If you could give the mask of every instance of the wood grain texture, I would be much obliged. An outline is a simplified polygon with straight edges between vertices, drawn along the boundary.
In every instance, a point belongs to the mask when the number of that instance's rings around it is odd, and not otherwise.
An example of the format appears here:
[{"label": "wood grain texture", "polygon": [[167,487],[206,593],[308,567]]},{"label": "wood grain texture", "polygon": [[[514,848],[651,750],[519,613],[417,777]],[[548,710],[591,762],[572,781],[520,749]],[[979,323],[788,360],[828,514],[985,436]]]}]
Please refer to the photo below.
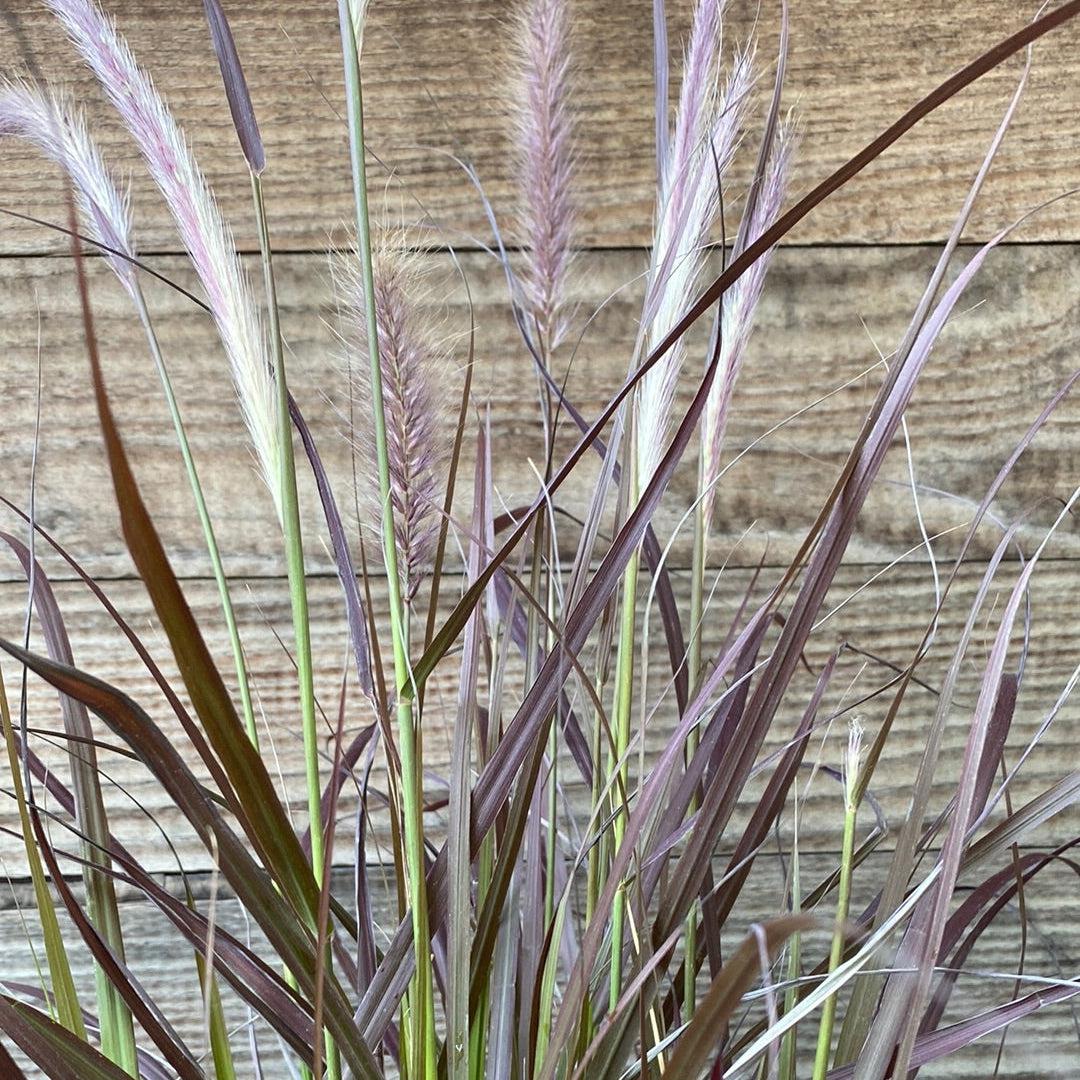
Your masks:
[{"label": "wood grain texture", "polygon": [[[513,220],[515,199],[506,85],[507,8],[504,0],[470,0],[455,5],[396,0],[372,6],[364,56],[371,147],[403,193],[443,231],[433,242],[463,244],[488,232],[479,201],[448,151],[473,162],[504,224]],[[804,131],[794,193],[809,190],[948,75],[1033,17],[1036,7],[999,1],[875,4],[812,0],[792,6],[790,73],[786,103],[798,105]],[[335,5],[311,1],[249,0],[226,5],[252,88],[268,154],[267,192],[275,244],[287,250],[322,248],[351,218]],[[580,124],[582,245],[607,247],[646,244],[653,206],[651,7],[645,0],[574,0],[574,24],[580,68],[576,101]],[[1018,60],[984,78],[926,122],[791,236],[801,243],[920,242],[945,236],[1018,78]],[[176,110],[246,249],[255,246],[246,172],[233,134],[199,5],[178,6],[165,0],[110,0],[107,6]],[[1030,90],[971,229],[982,237],[1078,182],[1075,147],[1080,136],[1080,28],[1074,23],[1038,45]],[[18,71],[33,63],[89,105],[93,126],[111,162],[132,175],[139,241],[146,250],[177,250],[167,214],[143,178],[130,143],[36,0],[7,0],[0,29],[0,71]],[[0,205],[54,220],[64,219],[58,188],[31,152],[5,145],[0,181]],[[728,41],[746,41],[756,15],[763,65],[775,55],[778,6],[741,2],[731,6]],[[1050,208],[1024,228],[1026,238],[1080,239],[1080,204],[1071,199]],[[21,224],[4,221],[0,234],[2,253],[63,250],[63,241]],[[677,58],[688,21],[690,0],[671,0],[671,50]],[[754,151],[749,149],[732,179],[732,196],[743,186]]]},{"label": "wood grain texture", "polygon": [[[732,413],[727,460],[756,443],[720,484],[712,555],[742,565],[783,562],[795,552],[841,468],[884,373],[876,349],[889,354],[903,333],[934,261],[931,251],[896,249],[851,251],[781,250],[776,260]],[[907,419],[922,508],[930,535],[964,523],[1023,433],[1075,365],[1080,287],[1080,248],[1011,247],[994,254],[933,353]],[[3,350],[4,423],[0,433],[4,495],[26,505],[34,450],[39,333],[43,394],[37,472],[38,517],[95,575],[129,574],[91,396],[74,281],[67,259],[0,260],[0,346]],[[150,304],[180,400],[227,565],[232,574],[283,575],[280,535],[269,498],[257,477],[227,370],[210,321],[173,290],[154,284]],[[492,259],[463,257],[473,308],[447,259],[432,255],[430,315],[453,342],[453,361],[440,391],[442,443],[450,445],[471,316],[476,326],[475,415],[490,402],[497,497],[507,509],[532,501],[543,465],[543,443],[531,364],[506,309],[504,279]],[[128,301],[99,260],[91,274],[97,333],[116,411],[152,512],[180,574],[206,576],[210,569],[159,385]],[[347,377],[338,340],[329,262],[319,255],[278,259],[283,324],[291,351],[291,382],[312,426],[347,520],[355,521]],[[579,260],[575,289],[580,346],[557,362],[570,368],[567,391],[587,417],[596,416],[626,375],[640,303],[641,258],[633,253],[595,253]],[[1080,477],[1077,401],[1068,398],[1015,470],[992,510],[1000,520],[1027,521],[1021,535],[1030,549]],[[870,564],[892,559],[921,544],[902,439],[898,439],[862,516],[849,559]],[[654,520],[664,542],[677,530],[669,558],[674,566],[689,566],[690,528],[678,526],[697,482],[691,453]],[[313,486],[305,468],[301,481],[311,570],[332,570]],[[572,514],[584,514],[597,475],[599,459],[590,453],[555,501]],[[470,419],[456,517],[467,522],[476,419]],[[703,355],[703,327],[694,335],[678,402],[687,405]],[[1079,531],[1068,522],[1053,544],[1058,556],[1080,552]],[[988,526],[973,550],[983,557],[994,549],[999,530]],[[178,259],[157,259],[158,269],[191,285]],[[576,433],[564,416],[559,453],[570,452]],[[356,469],[365,492],[371,464],[361,449]],[[563,555],[573,556],[576,529],[566,521]],[[957,536],[937,542],[940,555],[956,550]],[[0,559],[0,578],[12,576],[12,563]],[[357,432],[366,426],[362,410],[353,417]]]},{"label": "wood grain texture", "polygon": [[[784,746],[811,694],[818,669],[841,642],[869,652],[875,660],[853,650],[843,653],[820,715],[822,725],[806,758],[838,766],[847,737],[847,718],[854,712],[874,735],[891,699],[885,694],[862,700],[891,679],[886,664],[903,665],[914,655],[932,613],[933,583],[926,566],[902,565],[872,581],[867,567],[843,570],[822,614],[837,609],[814,635],[805,657],[810,668],[798,671],[767,740],[762,759]],[[292,666],[283,650],[291,639],[287,587],[281,580],[237,581],[235,596],[264,730],[265,757],[272,775],[294,796],[298,821],[303,824],[303,763]],[[1036,575],[1032,596],[1031,637],[1021,694],[1009,744],[1009,762],[1028,744],[1072,673],[1080,647],[1080,628],[1072,614],[1080,569],[1074,561],[1048,561]],[[981,575],[981,567],[966,566],[944,613],[933,653],[918,670],[924,686],[912,688],[895,724],[871,790],[894,829],[906,815],[910,788],[946,666]],[[111,752],[99,762],[109,781],[107,796],[115,832],[156,871],[176,870],[175,858],[160,845],[146,812],[166,830],[184,866],[195,871],[210,866],[209,857],[143,767]],[[188,747],[178,723],[93,598],[74,583],[60,583],[56,591],[71,634],[76,663],[128,693],[146,709],[178,747]],[[931,813],[944,807],[955,785],[979,678],[1015,568],[1007,567],[979,620],[976,635],[965,661],[938,762]],[[325,716],[335,718],[348,647],[337,581],[317,578],[311,592],[317,686]],[[451,654],[430,681],[423,723],[429,799],[444,797],[456,700],[457,659]],[[634,765],[643,746],[646,769],[666,742],[675,717],[663,647],[656,643],[648,654],[648,680],[639,688],[635,721]],[[1077,705],[1069,700],[1018,777],[1012,795],[1015,806],[1044,790],[1074,765]],[[833,781],[819,775],[810,790],[799,834],[808,850],[837,850],[842,819],[841,793]],[[117,581],[107,591],[179,687],[169,652],[139,584]],[[720,577],[704,623],[706,655],[717,648],[750,582],[750,571],[733,570]],[[212,582],[189,582],[186,593],[227,678],[232,669]],[[59,726],[56,694],[35,679],[29,680],[29,726],[55,732]],[[24,588],[11,584],[0,586],[0,633],[9,639],[21,635]],[[571,820],[585,820],[589,793],[569,759],[559,773]],[[1074,807],[1029,837],[1031,843],[1051,843],[1076,834],[1080,813]],[[747,788],[746,800],[720,844],[732,845],[770,771],[768,763]],[[372,861],[387,856],[387,822],[374,795]],[[347,698],[347,735],[371,722],[368,707],[351,691]],[[0,836],[0,852],[10,873],[23,875],[19,841]],[[520,676],[511,669],[501,709],[508,722],[520,697]],[[38,739],[42,756],[66,776],[65,756],[52,737]],[[342,809],[341,853],[351,852],[352,798],[348,792]],[[685,609],[689,590],[687,574],[675,576],[676,596]],[[19,688],[17,668],[5,660],[3,671],[12,694]],[[432,837],[441,835],[442,811],[430,815]],[[381,765],[372,780],[375,791],[386,791]],[[757,596],[774,583],[775,572],[764,573]],[[449,603],[461,583],[451,580],[444,595]],[[588,705],[570,685],[585,718]],[[384,611],[384,590],[378,589],[375,603]],[[116,743],[104,727],[98,725],[104,742]],[[185,748],[185,758],[196,768],[195,756]]]},{"label": "wood grain texture", "polygon": [[[148,902],[127,894],[121,909],[130,965],[180,1034],[198,1054],[205,1046],[200,995],[191,950]],[[1025,971],[1031,977],[1068,978],[1074,973],[1080,942],[1074,906],[1068,899],[1071,884],[1064,871],[1049,870],[1027,899],[1028,940]],[[999,1074],[1013,1080],[1044,1080],[1074,1076],[1077,1034],[1073,1012],[1067,1003],[1040,1010],[1013,1027],[1006,1040]],[[954,1023],[1009,1000],[1014,982],[991,976],[1015,973],[1020,949],[1020,925],[1015,907],[1007,907],[979,942],[966,964],[972,974],[961,977],[944,1017],[944,1023]],[[784,870],[775,856],[761,857],[721,937],[726,951],[746,934],[751,922],[776,913],[776,898],[783,889]],[[937,1080],[982,1080],[993,1073],[1000,1039],[993,1035],[920,1071],[920,1075]],[[5,978],[34,985],[36,977],[26,939],[26,931],[10,895],[0,896],[0,940],[5,943]],[[247,1011],[226,986],[222,991],[241,1075],[249,1075]],[[264,938],[244,920],[235,903],[223,895],[216,904],[217,923],[262,950]],[[864,864],[854,883],[853,904],[865,904],[880,885],[886,871],[885,855],[874,855]],[[396,922],[392,894],[377,873],[371,876],[373,906],[379,931],[391,932]],[[267,1078],[287,1076],[273,1036],[260,1020],[255,1025]],[[809,853],[802,862],[803,880],[817,882],[833,871],[834,859]],[[73,970],[85,1002],[92,1002],[92,974],[80,953],[73,954]],[[811,1021],[800,1034],[800,1068],[810,1070],[817,1025]],[[826,935],[812,932],[804,940],[804,958],[815,961],[826,951]],[[206,875],[190,880],[203,911],[209,901],[210,883]],[[343,873],[337,878],[342,899],[349,903],[349,877]],[[70,942],[76,938],[65,919],[63,926]],[[24,889],[21,901],[31,902]]]}]

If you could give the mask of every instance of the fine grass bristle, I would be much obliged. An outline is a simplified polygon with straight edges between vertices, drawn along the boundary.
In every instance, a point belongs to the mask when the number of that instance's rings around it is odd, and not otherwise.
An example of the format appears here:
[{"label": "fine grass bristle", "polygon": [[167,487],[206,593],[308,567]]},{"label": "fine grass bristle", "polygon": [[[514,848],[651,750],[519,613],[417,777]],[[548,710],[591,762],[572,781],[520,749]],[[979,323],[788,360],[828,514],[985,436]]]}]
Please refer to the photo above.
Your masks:
[{"label": "fine grass bristle", "polygon": [[[724,40],[729,0],[692,2],[684,48],[670,49],[665,0],[652,6],[656,168],[648,261],[631,308],[595,299],[594,266],[624,262],[575,249],[607,205],[581,182],[595,147],[583,138],[595,25],[569,0],[514,0],[492,81],[511,149],[498,187],[457,153],[489,231],[468,254],[423,246],[408,227],[372,224],[368,171],[394,169],[392,141],[372,152],[365,129],[363,39],[381,4],[337,0],[355,243],[334,253],[331,295],[344,362],[323,379],[281,318],[271,229],[274,179],[241,63],[252,23],[241,2],[204,0],[222,117],[231,115],[251,186],[264,298],[256,301],[225,219],[170,111],[96,0],[46,0],[138,147],[199,279],[277,517],[264,507],[287,574],[260,583],[257,620],[233,609],[226,561],[252,552],[220,550],[195,464],[206,425],[185,428],[164,358],[190,366],[200,299],[157,340],[146,266],[134,246],[131,208],[59,83],[0,82],[0,136],[29,141],[63,173],[73,282],[97,420],[125,546],[150,606],[129,622],[94,575],[41,523],[71,520],[52,486],[23,509],[0,492],[18,527],[0,532],[31,598],[24,621],[0,631],[4,663],[58,692],[7,698],[14,681],[0,671],[0,724],[26,877],[15,898],[45,944],[8,942],[0,988],[0,1075],[106,1080],[292,1075],[307,1080],[628,1080],[732,1077],[882,1080],[915,1072],[1080,993],[1034,946],[1033,899],[1064,903],[1049,867],[1074,872],[1080,771],[1045,751],[1061,730],[1080,666],[1047,696],[1034,591],[1080,498],[1052,490],[1026,515],[1001,494],[1052,420],[1080,379],[1073,370],[1002,457],[986,489],[943,493],[964,521],[936,516],[906,418],[947,326],[954,342],[982,316],[969,307],[974,282],[1020,221],[961,251],[978,197],[1026,88],[1030,59],[889,358],[797,404],[771,390],[788,355],[751,336],[775,250],[794,227],[950,97],[1080,12],[1069,0],[974,59],[797,200],[796,120],[785,86],[790,28],[782,4],[779,46]],[[102,251],[126,291],[158,372],[222,607],[206,614],[167,553],[189,533],[160,534],[112,387],[116,311],[98,325],[86,244]],[[812,475],[766,445],[810,412],[835,427]],[[627,343],[624,381],[596,396],[579,360],[611,348],[603,333]],[[746,484],[786,531],[751,559],[739,545],[761,529],[738,518]],[[801,310],[803,281],[785,282],[783,332],[820,334],[839,318]],[[860,533],[877,494],[896,490],[914,518]],[[1008,942],[1020,921],[1018,960],[1010,971],[981,971],[976,949]],[[307,423],[305,398],[348,410],[348,436]],[[218,477],[234,522],[257,527],[235,477]],[[247,628],[277,638],[249,679]],[[742,418],[738,380],[758,363],[755,407]],[[95,675],[106,648],[127,659],[114,685]],[[340,612],[310,578],[332,564]],[[909,492],[888,472],[903,434]],[[144,622],[172,655],[162,667],[141,635]],[[223,614],[236,677],[218,669]],[[430,237],[458,234],[423,208]],[[688,352],[688,333],[704,322],[704,354]],[[113,800],[139,797],[138,813],[111,814]],[[771,99],[759,109],[757,88],[773,70]],[[179,872],[161,875],[163,846]]]},{"label": "fine grass bristle", "polygon": [[[440,525],[438,470],[448,453],[441,442],[444,416],[441,389],[451,370],[445,342],[441,340],[432,315],[432,284],[425,272],[422,255],[409,248],[410,234],[405,228],[386,226],[377,231],[374,250],[375,298],[379,339],[379,358],[386,411],[392,499],[400,570],[407,600],[413,599],[424,575],[429,569]],[[349,366],[355,371],[356,415],[365,418],[374,407],[368,361],[364,281],[354,258],[346,261],[341,283],[348,320],[347,340],[358,362]],[[356,432],[368,467],[369,481],[366,488],[373,517],[378,518],[381,512],[375,459],[376,449],[368,425],[361,422]]]},{"label": "fine grass bristle", "polygon": [[108,171],[96,146],[89,134],[84,118],[61,91],[27,82],[0,81],[0,137],[12,136],[28,140],[62,169],[70,180],[81,217],[90,231],[90,237],[104,249],[118,278],[130,292],[134,287],[135,273],[129,198]]},{"label": "fine grass bristle", "polygon": [[545,357],[560,346],[567,330],[565,306],[577,213],[574,180],[576,150],[571,96],[573,64],[570,43],[570,12],[566,0],[528,0],[516,10],[514,27],[515,107],[519,180],[519,229],[525,249],[526,268],[523,280],[528,316],[539,338],[539,348]]},{"label": "fine grass bristle", "polygon": [[276,396],[264,329],[227,227],[180,129],[146,73],[137,64],[126,43],[95,0],[43,0],[59,20],[79,53],[98,79],[139,148],[148,172],[160,191],[201,282],[226,355],[261,472],[281,517],[281,453],[275,406]]}]

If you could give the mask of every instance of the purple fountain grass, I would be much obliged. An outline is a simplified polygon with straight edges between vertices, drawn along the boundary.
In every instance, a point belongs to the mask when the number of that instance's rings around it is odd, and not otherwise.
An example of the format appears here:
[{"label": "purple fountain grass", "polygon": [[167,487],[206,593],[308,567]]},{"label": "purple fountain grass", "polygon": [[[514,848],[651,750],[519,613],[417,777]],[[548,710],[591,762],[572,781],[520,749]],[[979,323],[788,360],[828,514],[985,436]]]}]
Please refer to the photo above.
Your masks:
[{"label": "purple fountain grass", "polygon": [[[373,252],[378,342],[387,425],[387,437],[397,553],[405,599],[412,600],[431,559],[439,531],[438,496],[435,473],[441,459],[437,379],[446,362],[446,351],[420,305],[426,285],[419,255],[409,250],[405,230],[388,228],[378,231]],[[354,258],[346,261],[344,288],[351,331],[347,338],[362,361],[356,388],[365,414],[372,406],[367,346],[367,327],[364,288],[361,274]],[[374,443],[363,448],[371,461],[374,521],[381,517],[375,473],[376,463]]]},{"label": "purple fountain grass", "polygon": [[[722,40],[721,17],[724,5],[720,0],[702,0],[696,11],[674,130],[660,188],[654,242],[642,319],[649,351],[665,338],[694,299],[706,252],[706,245],[720,209],[720,187],[739,143],[742,119],[754,76],[753,50],[745,49],[734,57],[731,73],[722,91],[715,89]],[[660,456],[686,346],[680,342],[642,380],[637,399],[637,460],[639,485],[647,482]]]},{"label": "purple fountain grass", "polygon": [[91,239],[103,247],[114,271],[129,293],[136,287],[135,268],[130,259],[134,257],[129,200],[126,193],[114,181],[87,129],[82,114],[58,92],[29,82],[0,81],[0,136],[12,136],[28,140],[64,171],[71,183],[77,208]]},{"label": "purple fountain grass", "polygon": [[[1079,990],[1026,959],[1017,976],[1049,985],[942,1029],[959,976],[1003,976],[971,968],[972,948],[996,947],[1042,867],[1068,869],[1080,772],[1020,770],[1068,704],[1076,670],[1030,738],[1059,650],[1043,653],[1025,604],[1050,539],[1080,500],[1074,489],[1034,553],[999,495],[1076,384],[1074,371],[1015,442],[946,555],[929,540],[871,567],[851,547],[944,328],[955,326],[974,282],[1015,225],[958,259],[958,247],[1028,75],[1026,71],[881,382],[849,426],[832,424],[841,462],[822,502],[809,489],[781,546],[756,566],[708,559],[706,531],[728,418],[774,248],[793,227],[959,90],[1080,10],[1068,0],[953,74],[784,212],[795,127],[780,117],[789,44],[785,4],[773,91],[730,261],[713,277],[722,208],[754,84],[755,56],[722,40],[726,0],[694,0],[677,105],[668,108],[665,0],[656,0],[657,191],[643,304],[627,378],[608,395],[541,369],[547,402],[518,424],[514,384],[479,361],[516,320],[543,361],[565,328],[573,219],[568,42],[573,0],[519,0],[520,193],[506,210],[522,224],[523,272],[493,299],[503,263],[481,270],[483,295],[468,278],[484,260],[423,252],[395,213],[371,238],[361,79],[353,38],[363,31],[365,0],[339,0],[359,243],[335,267],[354,421],[369,495],[364,521],[384,544],[385,578],[362,548],[358,578],[313,433],[298,420],[342,578],[364,699],[339,672],[351,641],[332,609],[308,604],[266,216],[255,184],[267,287],[267,338],[227,230],[174,122],[95,0],[49,0],[135,135],[201,275],[244,403],[284,436],[279,461],[302,716],[308,835],[299,837],[289,809],[298,791],[239,730],[233,692],[215,658],[221,633],[188,600],[137,482],[102,377],[84,263],[73,245],[85,342],[124,541],[176,664],[163,668],[93,577],[37,522],[36,535],[103,608],[49,604],[47,571],[20,548],[45,655],[0,637],[0,651],[61,693],[64,731],[49,722],[57,703],[27,690],[16,729],[0,684],[0,724],[16,785],[25,769],[52,809],[19,795],[43,937],[65,980],[0,979],[0,1077],[18,1073],[12,1042],[46,1075],[123,1078],[108,1062],[110,1015],[103,1006],[77,1031],[85,970],[133,1017],[129,1073],[197,1079],[255,1071],[272,1039],[293,1076],[467,1080],[479,1074],[618,1076],[663,1067],[668,1075],[810,1075],[802,1048],[819,1013],[814,1079],[905,1074]],[[87,836],[126,889],[133,918],[155,917],[179,947],[129,957],[180,984],[184,964],[203,1027],[184,1035],[184,1011],[128,970],[63,871],[83,851],[79,779],[69,788],[53,765],[74,702],[97,717],[77,732],[117,782],[146,772],[162,837],[186,821],[171,857],[212,877],[208,895],[163,882],[143,819]],[[30,139],[67,172],[94,241],[130,250],[128,210],[75,110],[43,89],[0,81],[0,133]],[[248,163],[257,175],[264,158],[222,0],[204,0]],[[64,615],[79,636],[115,625],[121,687],[72,666]],[[542,483],[519,492],[549,402],[582,433],[564,458],[551,441]],[[688,581],[675,544],[661,550],[656,533],[673,498],[695,523],[688,620],[674,591]],[[427,267],[451,261],[468,295],[467,325],[442,325],[444,298]],[[962,760],[937,760],[969,671],[976,687]],[[674,342],[707,317],[715,318],[708,368]],[[472,413],[482,414],[472,500],[458,483]],[[316,671],[338,686],[337,724],[316,725]],[[699,448],[699,487],[686,505],[671,484]],[[804,474],[784,470],[754,493],[765,509]],[[345,895],[342,832],[354,805],[353,896]],[[267,720],[293,737],[296,711],[282,694]],[[893,854],[878,852],[894,807],[906,821]],[[1051,850],[1015,852],[1058,814]],[[924,744],[910,799],[900,749]],[[452,378],[453,332],[470,335],[461,379]],[[608,496],[621,462],[620,517],[608,531]],[[291,680],[294,660],[280,649],[265,678]],[[246,1006],[248,1054],[225,1020]],[[464,575],[449,550],[450,530],[469,541]],[[656,665],[654,607],[660,606],[668,656]],[[60,935],[46,872],[75,932]],[[333,728],[333,767],[320,775],[320,742]],[[194,486],[198,483],[174,400],[172,415]],[[893,548],[890,536],[871,521],[863,540]],[[995,645],[979,664],[980,635],[989,618]],[[601,308],[625,341],[625,318],[605,300]],[[920,564],[934,581],[934,606],[923,604]],[[921,694],[938,702],[923,739]],[[795,933],[782,983],[775,954]],[[34,535],[36,516],[0,499]],[[218,885],[236,912],[218,920]],[[187,337],[173,303],[170,334]],[[495,227],[503,210],[480,198]],[[137,297],[142,275],[123,262]],[[894,576],[906,562],[916,587]]]},{"label": "purple fountain grass", "polygon": [[224,347],[260,469],[281,518],[280,443],[276,418],[274,381],[261,320],[227,226],[180,129],[146,73],[137,64],[126,43],[95,0],[43,0],[61,22],[78,51],[99,80],[140,149],[149,172],[162,193],[207,296],[207,300]]},{"label": "purple fountain grass", "polygon": [[[717,373],[709,395],[703,426],[702,511],[705,522],[709,522],[714,501],[716,484],[720,475],[722,449],[730,401],[740,372],[774,248],[759,258],[747,272],[725,293],[722,305],[720,355]],[[790,119],[779,128],[769,158],[760,193],[746,230],[746,243],[752,243],[779,216],[790,177],[790,167],[796,141],[794,121]]]},{"label": "purple fountain grass", "polygon": [[515,96],[520,186],[519,228],[526,251],[523,284],[527,314],[537,330],[542,356],[557,348],[566,333],[564,312],[566,284],[571,262],[576,210],[572,193],[574,166],[574,133],[569,101],[571,62],[567,0],[526,0],[516,19],[516,61],[521,88]]}]

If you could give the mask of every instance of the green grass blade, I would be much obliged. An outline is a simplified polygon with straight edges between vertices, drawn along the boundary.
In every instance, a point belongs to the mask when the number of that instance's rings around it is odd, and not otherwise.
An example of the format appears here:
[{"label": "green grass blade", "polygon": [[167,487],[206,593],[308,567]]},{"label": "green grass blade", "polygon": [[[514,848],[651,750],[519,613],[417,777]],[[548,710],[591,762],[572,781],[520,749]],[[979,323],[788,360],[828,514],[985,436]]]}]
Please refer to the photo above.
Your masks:
[{"label": "green grass blade", "polygon": [[[90,920],[120,961],[124,960],[124,945],[118,905],[112,880],[98,868],[108,868],[108,825],[98,772],[91,725],[85,707],[77,701],[61,696],[60,702],[64,731],[70,738],[68,755],[75,799],[75,819],[83,835],[84,879]],[[28,547],[12,535],[0,531],[0,539],[14,551],[33,590],[33,600],[49,656],[64,664],[73,664],[72,653],[64,621],[48,578]],[[131,1075],[137,1075],[137,1061],[132,1017],[116,989],[98,965],[94,974],[103,1051],[108,1058],[120,1065]]]},{"label": "green grass blade", "polygon": [[36,844],[25,797],[22,773],[2,672],[0,672],[0,720],[6,745],[14,795],[17,807],[28,867],[30,871],[50,976],[52,994],[55,1000],[59,1022],[75,1036],[85,1041],[87,1035],[64,941],[60,930],[55,908]]},{"label": "green grass blade", "polygon": [[258,736],[246,663],[230,591],[214,529],[169,374],[141,289],[136,287],[133,294],[137,312],[142,323],[163,390],[206,544],[232,650],[245,726],[253,745],[258,746]]}]

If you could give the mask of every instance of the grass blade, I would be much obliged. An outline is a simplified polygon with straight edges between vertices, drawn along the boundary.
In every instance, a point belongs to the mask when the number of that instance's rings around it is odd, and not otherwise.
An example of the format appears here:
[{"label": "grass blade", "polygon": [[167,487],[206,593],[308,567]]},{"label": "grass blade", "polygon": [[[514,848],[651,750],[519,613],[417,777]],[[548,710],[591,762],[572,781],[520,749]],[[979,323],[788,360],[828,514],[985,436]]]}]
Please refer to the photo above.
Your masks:
[{"label": "grass blade", "polygon": [[[94,1048],[36,1009],[6,995],[0,995],[0,1027],[51,1080],[128,1080],[129,1074],[112,1063]],[[9,1073],[3,1057],[10,1059],[4,1050],[0,1062],[5,1075],[17,1080],[25,1075],[16,1068]]]},{"label": "grass blade", "polygon": [[[724,966],[697,1007],[693,1018],[679,1037],[675,1051],[667,1066],[672,1076],[687,1077],[699,1075],[706,1066],[716,1048],[718,1033],[722,1031],[738,1006],[743,994],[760,972],[759,945],[756,935],[750,933],[741,943]],[[770,956],[791,934],[804,932],[816,924],[812,918],[802,915],[788,915],[761,924]]]}]

